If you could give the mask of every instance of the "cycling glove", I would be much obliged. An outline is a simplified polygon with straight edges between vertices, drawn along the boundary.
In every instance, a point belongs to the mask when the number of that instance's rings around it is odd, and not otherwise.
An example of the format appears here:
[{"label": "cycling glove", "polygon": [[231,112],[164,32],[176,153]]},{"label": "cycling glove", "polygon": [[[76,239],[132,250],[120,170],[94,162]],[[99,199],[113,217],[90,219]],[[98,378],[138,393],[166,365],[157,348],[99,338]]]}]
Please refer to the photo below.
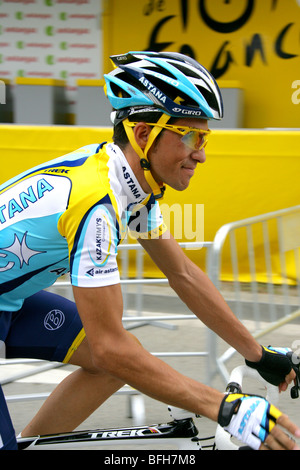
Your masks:
[{"label": "cycling glove", "polygon": [[221,404],[218,419],[218,423],[233,436],[252,448],[258,450],[262,442],[264,442],[275,425],[277,420],[282,413],[273,405],[263,398],[258,396],[248,395],[234,393],[225,396]]}]

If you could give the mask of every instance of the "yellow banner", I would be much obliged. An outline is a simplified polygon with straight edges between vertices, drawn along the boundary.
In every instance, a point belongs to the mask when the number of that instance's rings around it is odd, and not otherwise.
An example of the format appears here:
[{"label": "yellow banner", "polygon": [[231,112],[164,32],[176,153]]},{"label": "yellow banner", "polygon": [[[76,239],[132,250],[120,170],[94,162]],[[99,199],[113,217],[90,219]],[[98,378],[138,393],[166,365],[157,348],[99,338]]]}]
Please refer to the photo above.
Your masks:
[{"label": "yellow banner", "polygon": [[[220,227],[230,222],[289,207],[299,205],[300,143],[300,131],[270,131],[248,130],[227,131],[217,130],[212,133],[206,151],[207,161],[203,164],[199,164],[188,189],[182,193],[167,187],[164,199],[160,203],[165,221],[178,242],[193,242],[212,241]],[[112,128],[61,126],[29,126],[1,125],[0,129],[1,175],[0,184],[20,173],[34,166],[63,155],[85,145],[111,140],[112,136]],[[294,216],[286,219],[283,227],[285,244],[284,249],[287,255],[299,245],[299,218]],[[237,240],[240,259],[240,279],[249,281],[249,265],[247,255],[247,244],[243,237]],[[230,258],[230,250],[225,246],[222,268],[222,279],[232,280],[232,270]],[[188,255],[204,270],[206,265],[206,249],[188,251]],[[162,275],[146,255],[145,264],[145,276],[149,277]],[[295,265],[288,258],[287,271],[288,278],[293,282],[296,278]],[[260,275],[259,280],[266,281],[264,261],[262,257],[257,262],[257,268]],[[273,282],[280,280],[280,261],[275,249],[274,261],[276,277]],[[255,235],[254,240],[260,256],[262,242],[258,235]],[[135,275],[135,256],[130,266],[130,274]],[[275,229],[270,226],[270,238],[274,240]]]},{"label": "yellow banner", "polygon": [[209,69],[217,80],[237,80],[244,91],[244,127],[262,128],[267,127],[299,127],[300,109],[300,71],[299,67],[300,53],[300,2],[296,0],[168,0],[106,0],[103,19],[104,31],[104,72],[113,69],[107,56],[127,52],[132,50],[174,51],[191,55]]}]

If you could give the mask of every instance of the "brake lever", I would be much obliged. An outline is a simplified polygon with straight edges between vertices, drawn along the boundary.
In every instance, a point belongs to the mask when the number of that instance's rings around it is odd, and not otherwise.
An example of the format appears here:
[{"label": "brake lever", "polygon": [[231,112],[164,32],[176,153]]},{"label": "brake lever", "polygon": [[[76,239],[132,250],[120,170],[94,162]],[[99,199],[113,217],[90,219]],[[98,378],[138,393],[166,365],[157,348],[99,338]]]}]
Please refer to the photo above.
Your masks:
[{"label": "brake lever", "polygon": [[294,399],[299,398],[300,382],[299,378],[300,374],[300,357],[291,351],[287,353],[287,357],[289,358],[292,365],[292,367],[296,374],[295,383],[295,385],[291,388],[290,393],[292,399]]}]

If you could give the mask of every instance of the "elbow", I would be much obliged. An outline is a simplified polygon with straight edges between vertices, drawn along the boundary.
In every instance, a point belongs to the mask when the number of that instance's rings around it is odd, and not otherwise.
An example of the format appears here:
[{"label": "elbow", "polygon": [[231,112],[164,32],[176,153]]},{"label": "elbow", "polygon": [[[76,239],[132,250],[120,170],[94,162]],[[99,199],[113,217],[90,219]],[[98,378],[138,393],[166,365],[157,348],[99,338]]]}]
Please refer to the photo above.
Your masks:
[{"label": "elbow", "polygon": [[186,268],[179,272],[174,273],[168,278],[170,287],[174,290],[179,297],[184,303],[188,304],[189,300],[195,293],[199,288],[199,286],[203,280],[204,273],[195,265],[188,263]]},{"label": "elbow", "polygon": [[134,375],[138,376],[141,372],[144,363],[141,360],[141,356],[146,352],[136,337],[129,332],[125,330],[123,334],[108,336],[90,347],[93,363],[95,368],[104,372],[121,380],[125,383],[129,383]]},{"label": "elbow", "polygon": [[192,285],[193,285],[194,277],[187,272],[183,272],[185,273],[177,273],[169,277],[168,279],[170,287],[176,292],[179,297],[183,297],[182,296],[184,292],[188,292]]},{"label": "elbow", "polygon": [[117,347],[112,348],[104,344],[92,345],[91,350],[92,360],[94,367],[98,370],[104,371],[112,375],[117,375],[119,359],[118,354]]},{"label": "elbow", "polygon": [[137,338],[129,332],[123,329],[120,334],[108,335],[104,336],[95,344],[90,345],[93,363],[96,368],[106,372],[119,378],[123,377],[124,372],[132,368],[137,356],[141,350],[141,345]]}]

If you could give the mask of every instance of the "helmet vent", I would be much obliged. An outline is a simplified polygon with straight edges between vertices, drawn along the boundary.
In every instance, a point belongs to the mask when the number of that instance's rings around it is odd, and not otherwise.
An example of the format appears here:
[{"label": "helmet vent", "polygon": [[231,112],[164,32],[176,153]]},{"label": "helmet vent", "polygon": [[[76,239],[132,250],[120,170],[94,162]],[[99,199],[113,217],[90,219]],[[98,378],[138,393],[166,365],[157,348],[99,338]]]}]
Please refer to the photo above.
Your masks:
[{"label": "helmet vent", "polygon": [[188,67],[186,67],[183,65],[178,63],[172,62],[172,65],[178,69],[181,72],[188,77],[194,78],[198,79],[199,77],[199,73],[196,73]]},{"label": "helmet vent", "polygon": [[116,97],[129,98],[130,96],[126,91],[117,85],[113,83],[110,84],[112,92]]},{"label": "helmet vent", "polygon": [[[154,67],[148,66],[144,68],[145,72],[147,70],[152,71],[156,73],[160,73],[161,75],[166,76],[172,79],[177,80],[177,77],[174,75],[169,71],[161,67],[158,67],[157,65]],[[150,76],[149,80],[152,80],[152,74],[151,77]]]},{"label": "helmet vent", "polygon": [[216,111],[219,109],[219,105],[216,99],[214,94],[210,91],[203,87],[199,86],[196,85],[198,89],[203,96],[206,101],[211,108]]}]

